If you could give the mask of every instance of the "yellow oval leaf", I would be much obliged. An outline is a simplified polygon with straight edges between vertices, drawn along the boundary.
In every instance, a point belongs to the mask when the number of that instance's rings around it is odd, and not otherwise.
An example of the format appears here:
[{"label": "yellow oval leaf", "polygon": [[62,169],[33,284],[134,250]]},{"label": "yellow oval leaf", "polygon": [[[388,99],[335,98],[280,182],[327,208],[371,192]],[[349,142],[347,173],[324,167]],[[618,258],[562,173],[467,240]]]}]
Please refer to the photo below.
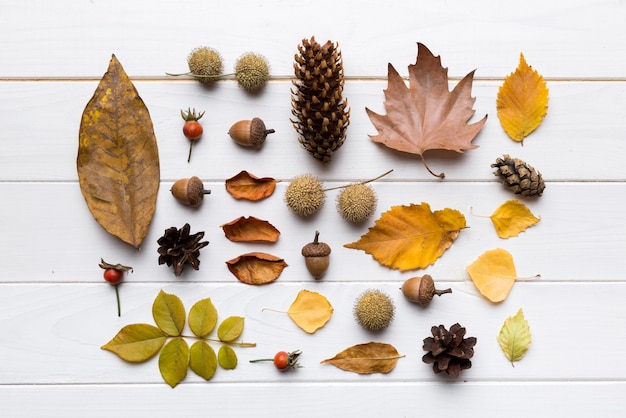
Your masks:
[{"label": "yellow oval leaf", "polygon": [[100,348],[112,352],[124,360],[130,362],[142,362],[147,360],[154,356],[161,348],[165,342],[167,337],[160,329],[152,325],[146,324],[132,324],[123,327],[110,341]]},{"label": "yellow oval leaf", "polygon": [[218,337],[220,341],[227,342],[231,342],[240,336],[243,331],[244,325],[244,318],[239,316],[232,316],[227,318],[219,325],[218,330]]},{"label": "yellow oval leaf", "polygon": [[248,217],[242,216],[228,223],[221,225],[227,239],[234,242],[268,242],[273,243],[277,241],[281,233],[269,222],[252,216]]},{"label": "yellow oval leaf", "polygon": [[301,290],[294,301],[291,305],[288,311],[289,317],[302,329],[308,333],[314,333],[328,322],[333,312],[333,307],[325,296],[318,293],[307,290]]},{"label": "yellow oval leaf", "polygon": [[515,71],[507,76],[497,95],[497,113],[503,128],[511,139],[520,142],[540,125],[548,110],[548,89],[544,78],[526,62],[524,56],[520,53],[520,63]]},{"label": "yellow oval leaf", "polygon": [[158,327],[166,334],[170,336],[178,336],[182,333],[185,323],[185,310],[182,301],[175,295],[167,293],[161,290],[153,302],[152,311],[153,317]]},{"label": "yellow oval leaf", "polygon": [[196,341],[191,347],[189,353],[189,368],[195,373],[206,380],[210,380],[215,374],[217,367],[217,356],[213,348],[204,341]]},{"label": "yellow oval leaf", "polygon": [[373,227],[356,242],[343,245],[347,248],[360,249],[371,255],[382,265],[402,271],[426,267],[432,264],[450,247],[462,228],[466,228],[466,221],[464,215],[459,211],[447,208],[439,211],[432,212],[429,205],[424,202],[420,205],[412,204],[408,206],[395,206],[382,214]]},{"label": "yellow oval leaf", "polygon": [[244,170],[239,173],[235,176],[226,180],[225,184],[227,192],[236,199],[244,199],[254,201],[260,200],[271,196],[275,190],[275,187],[277,182],[275,179],[268,177],[260,178],[253,175]]},{"label": "yellow oval leaf", "polygon": [[382,373],[388,373],[394,369],[397,363],[398,359],[405,356],[399,354],[395,347],[389,344],[377,342],[369,342],[371,343],[361,344],[350,347],[339,353],[334,358],[323,360],[320,364],[332,364],[343,370],[354,372],[361,374]]},{"label": "yellow oval leaf", "polygon": [[526,353],[531,343],[531,337],[530,328],[527,321],[524,317],[521,307],[516,314],[507,318],[504,323],[497,338],[499,345],[507,358],[513,365],[513,363],[522,359]]},{"label": "yellow oval leaf", "polygon": [[515,282],[517,275],[512,255],[507,251],[503,249],[493,249],[485,252],[466,269],[471,279],[481,294],[492,302],[502,302],[508,295]]},{"label": "yellow oval leaf", "polygon": [[228,269],[239,280],[244,283],[254,285],[258,285],[270,283],[278,278],[287,264],[283,259],[266,253],[258,252],[247,253],[226,262]]},{"label": "yellow oval leaf", "polygon": [[189,349],[185,340],[181,336],[173,339],[164,346],[159,357],[159,369],[163,378],[171,387],[175,387],[179,383],[186,377],[189,364]]},{"label": "yellow oval leaf", "polygon": [[490,217],[499,237],[505,239],[517,236],[528,228],[538,223],[540,218],[535,217],[528,207],[518,200],[508,200],[496,209]]},{"label": "yellow oval leaf", "polygon": [[218,315],[217,311],[210,298],[206,298],[195,303],[190,310],[188,318],[189,326],[194,335],[203,338],[209,335],[216,326]]},{"label": "yellow oval leaf", "polygon": [[160,179],[158,149],[151,119],[147,108],[116,57],[112,55],[107,71],[102,78],[93,96],[84,109],[80,125],[77,167],[80,188],[89,209],[96,220],[106,231],[138,249],[149,229],[155,210]]},{"label": "yellow oval leaf", "polygon": [[226,345],[222,345],[218,352],[218,362],[220,366],[224,369],[229,370],[235,369],[238,363],[238,359],[235,351],[231,347]]}]

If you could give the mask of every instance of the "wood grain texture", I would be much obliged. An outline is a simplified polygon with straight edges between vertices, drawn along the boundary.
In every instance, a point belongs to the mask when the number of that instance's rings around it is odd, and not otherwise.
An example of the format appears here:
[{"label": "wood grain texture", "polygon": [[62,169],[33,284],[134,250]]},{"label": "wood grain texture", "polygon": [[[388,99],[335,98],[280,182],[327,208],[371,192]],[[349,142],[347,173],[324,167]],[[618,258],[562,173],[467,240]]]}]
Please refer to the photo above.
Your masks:
[{"label": "wood grain texture", "polygon": [[[9,417],[162,416],[406,416],[620,416],[626,407],[626,360],[620,355],[626,324],[626,226],[625,220],[626,92],[626,7],[621,1],[526,1],[521,8],[497,1],[363,1],[358,4],[321,0],[313,5],[325,18],[312,17],[311,5],[279,0],[226,2],[172,1],[5,1],[0,16],[0,226],[0,415]],[[114,52],[149,109],[159,147],[161,180],[155,216],[140,251],[107,234],[91,216],[81,195],[75,167],[80,116]],[[475,121],[488,114],[488,121],[474,142],[480,147],[462,154],[433,151],[425,155],[433,171],[447,173],[444,181],[431,177],[417,158],[381,147],[369,140],[376,132],[364,109],[382,113],[388,62],[404,76],[417,55],[416,42],[424,42],[449,70],[452,85],[474,68]],[[258,343],[256,348],[236,348],[241,363],[235,371],[219,370],[208,383],[191,373],[175,390],[162,381],[156,359],[129,365],[101,348],[126,323],[152,322],[151,305],[160,289],[179,295],[188,310],[196,300],[210,296],[221,318],[237,314],[246,318],[243,340]],[[321,165],[303,150],[289,121],[293,56],[302,38],[339,41],[347,78],[344,93],[352,110],[348,138],[329,165]],[[425,202],[435,210],[449,207],[463,212],[468,224],[448,251],[429,269],[403,273],[384,268],[363,252],[342,247],[358,239],[390,206]],[[507,138],[496,116],[496,94],[505,76],[517,67],[520,52],[546,78],[550,94],[548,114],[541,126],[520,145]],[[344,222],[335,209],[336,191],[329,191],[322,212],[306,221],[291,213],[282,200],[285,189],[294,175],[316,174],[328,188],[375,177],[392,168],[392,174],[372,184],[380,200],[375,215],[362,225]],[[502,153],[522,158],[543,173],[547,187],[541,199],[524,201],[542,221],[516,238],[500,240],[487,216],[512,195],[499,184],[490,166]],[[261,95],[250,97],[230,77],[208,90],[192,79],[167,77],[165,71],[185,72],[187,53],[200,44],[219,49],[229,70],[242,53],[255,50],[267,56],[272,66],[272,79]],[[472,367],[456,383],[436,375],[421,361],[423,341],[432,325],[461,323],[478,341]],[[493,305],[480,296],[464,269],[482,253],[492,248],[505,248],[513,255],[519,276],[541,274],[541,278],[518,280],[506,302]],[[210,244],[202,250],[200,272],[189,270],[177,279],[169,268],[157,265],[156,241],[166,228],[187,223],[196,231],[205,231]],[[405,356],[388,375],[359,376],[319,363],[349,346],[372,341],[391,343]],[[237,281],[226,268],[225,261],[250,251],[264,251],[283,257],[289,265],[273,284],[251,287]],[[321,292],[336,308],[329,323],[314,335],[305,334],[287,316],[261,308],[287,309],[301,288]],[[397,311],[392,326],[380,334],[367,333],[356,324],[351,313],[355,297],[368,288],[382,289],[395,300]],[[533,342],[525,358],[511,367],[495,340],[504,320],[522,307],[531,328]],[[228,242],[219,226],[243,215],[268,220],[282,232],[276,244],[249,244]],[[274,195],[260,202],[235,201],[225,190],[224,181],[242,170],[280,180]],[[399,289],[405,278],[430,273],[438,286],[454,289],[424,309],[405,301]],[[239,147],[226,134],[233,122],[257,116],[276,131],[257,152]],[[330,268],[322,281],[310,279],[299,250],[317,231],[332,247]],[[198,175],[212,192],[197,211],[181,205],[168,192],[175,179]],[[188,142],[183,136],[180,109],[206,110],[203,139],[195,145],[192,163],[187,163]],[[117,317],[114,289],[103,281],[99,258],[135,267],[119,289],[123,316]],[[281,374],[269,364],[252,364],[247,361],[301,348],[303,369]]]}]

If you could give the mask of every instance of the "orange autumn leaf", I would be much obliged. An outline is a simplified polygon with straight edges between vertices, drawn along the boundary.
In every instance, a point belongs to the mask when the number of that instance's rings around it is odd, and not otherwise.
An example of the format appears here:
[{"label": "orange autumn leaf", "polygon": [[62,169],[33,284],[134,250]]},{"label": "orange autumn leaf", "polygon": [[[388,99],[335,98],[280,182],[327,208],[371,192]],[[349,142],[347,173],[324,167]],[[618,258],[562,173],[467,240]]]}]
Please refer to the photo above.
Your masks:
[{"label": "orange autumn leaf", "polygon": [[496,303],[501,302],[506,299],[516,281],[517,275],[512,255],[508,251],[499,248],[487,251],[465,269],[476,287],[483,296],[492,302]]},{"label": "orange autumn leaf", "polygon": [[290,318],[302,329],[306,332],[312,334],[325,325],[329,321],[333,311],[333,307],[325,296],[318,293],[307,290],[301,290],[287,312]]},{"label": "orange autumn leaf", "polygon": [[412,204],[408,206],[395,206],[382,214],[373,227],[357,241],[343,246],[347,248],[363,250],[374,257],[382,265],[403,271],[420,268],[425,268],[433,263],[450,247],[462,228],[466,228],[466,221],[464,215],[459,211],[448,208],[432,212],[427,202],[420,205]]},{"label": "orange autumn leaf", "polygon": [[478,147],[471,143],[487,121],[487,116],[472,124],[467,124],[474,114],[473,105],[475,101],[471,94],[474,70],[467,75],[449,92],[447,68],[442,67],[440,57],[435,57],[427,47],[418,42],[418,56],[415,64],[409,65],[409,88],[403,79],[390,63],[388,67],[388,88],[384,90],[386,115],[380,115],[366,108],[367,113],[378,134],[369,137],[374,141],[396,150],[421,156],[424,165],[432,175],[443,178],[444,174],[435,175],[425,162],[423,154],[428,150],[439,149],[460,152]]},{"label": "orange autumn leaf", "polygon": [[244,283],[254,285],[260,285],[270,283],[278,278],[287,264],[283,259],[267,253],[259,252],[251,252],[239,256],[233,259],[226,261],[227,267],[238,280]]},{"label": "orange autumn leaf", "polygon": [[538,223],[540,218],[535,217],[528,207],[518,200],[508,200],[497,208],[490,217],[493,224],[499,237],[505,239],[517,236],[528,228]]},{"label": "orange autumn leaf", "polygon": [[273,194],[277,182],[274,178],[266,177],[260,178],[253,175],[244,170],[239,173],[235,176],[226,180],[225,184],[227,192],[236,199],[243,199],[255,201],[269,197]]},{"label": "orange autumn leaf", "polygon": [[515,71],[507,76],[503,84],[499,89],[497,97],[497,113],[503,128],[510,138],[520,143],[541,124],[548,108],[548,89],[544,78],[526,62],[524,56],[520,53],[520,63]]},{"label": "orange autumn leaf", "polygon": [[271,224],[268,221],[259,219],[253,216],[247,217],[242,216],[228,223],[221,225],[227,239],[228,239],[234,242],[276,242],[281,233]]}]

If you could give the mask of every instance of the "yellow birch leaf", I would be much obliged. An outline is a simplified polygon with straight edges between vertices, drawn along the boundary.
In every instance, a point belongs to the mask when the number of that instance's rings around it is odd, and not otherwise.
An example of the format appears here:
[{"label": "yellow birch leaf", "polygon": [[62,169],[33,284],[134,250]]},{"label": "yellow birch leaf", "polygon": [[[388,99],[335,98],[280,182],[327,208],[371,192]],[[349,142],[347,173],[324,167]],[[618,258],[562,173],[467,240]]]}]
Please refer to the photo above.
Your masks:
[{"label": "yellow birch leaf", "polygon": [[513,363],[522,359],[526,353],[531,343],[531,335],[529,326],[527,321],[524,317],[521,307],[516,314],[507,318],[504,323],[497,338],[499,345],[507,358],[513,365]]},{"label": "yellow birch leaf", "polygon": [[538,223],[540,218],[535,217],[528,207],[518,200],[508,200],[496,209],[490,217],[499,237],[505,239],[517,236],[528,228]]},{"label": "yellow birch leaf", "polygon": [[515,282],[517,275],[512,255],[507,251],[503,249],[493,249],[485,252],[476,260],[470,265],[466,269],[472,281],[482,295],[490,301],[495,303],[503,301],[508,295]]},{"label": "yellow birch leaf", "polygon": [[145,361],[153,357],[161,348],[168,337],[158,328],[149,324],[132,324],[123,327],[111,340],[100,348],[112,352],[125,361],[136,363]]},{"label": "yellow birch leaf", "polygon": [[399,354],[395,347],[389,344],[377,342],[371,342],[369,343],[356,345],[348,348],[339,353],[334,358],[323,360],[320,364],[332,364],[341,369],[347,371],[355,372],[360,374],[383,373],[388,373],[394,369],[397,363],[398,359],[405,356]]},{"label": "yellow birch leaf", "polygon": [[307,290],[301,290],[287,312],[290,318],[302,329],[306,332],[312,334],[325,325],[329,321],[333,311],[333,307],[325,296],[318,293]]},{"label": "yellow birch leaf", "polygon": [[182,333],[185,323],[185,310],[182,301],[175,295],[167,293],[161,290],[153,303],[152,310],[153,318],[160,329],[166,334],[170,336],[178,336]]},{"label": "yellow birch leaf", "polygon": [[503,84],[499,89],[497,97],[497,113],[503,128],[510,138],[515,141],[520,142],[540,125],[548,110],[548,89],[544,78],[526,62],[524,56],[520,53],[520,63],[515,71],[507,76]]},{"label": "yellow birch leaf", "polygon": [[186,341],[181,336],[173,339],[164,346],[159,357],[159,370],[164,380],[173,388],[186,377],[189,364],[189,348]]},{"label": "yellow birch leaf", "polygon": [[83,112],[79,132],[79,144],[77,160],[78,177],[81,191],[91,213],[98,223],[109,233],[138,249],[148,231],[156,208],[156,202],[160,181],[158,149],[151,119],[147,108],[117,58],[113,54],[107,70]]},{"label": "yellow birch leaf", "polygon": [[425,268],[433,263],[450,247],[462,228],[466,228],[466,221],[464,215],[459,211],[447,208],[438,211],[432,212],[429,205],[424,202],[420,205],[412,204],[408,206],[395,206],[382,214],[373,227],[356,242],[344,245],[343,247],[363,250],[374,257],[382,265],[403,271],[420,268]]}]

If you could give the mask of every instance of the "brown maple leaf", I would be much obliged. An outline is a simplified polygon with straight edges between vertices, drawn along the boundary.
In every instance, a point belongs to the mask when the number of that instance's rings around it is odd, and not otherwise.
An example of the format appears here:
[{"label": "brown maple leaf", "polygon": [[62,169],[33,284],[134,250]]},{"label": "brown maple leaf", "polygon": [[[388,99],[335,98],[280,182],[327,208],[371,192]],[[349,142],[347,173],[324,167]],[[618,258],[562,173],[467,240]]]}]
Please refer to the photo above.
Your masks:
[{"label": "brown maple leaf", "polygon": [[432,175],[444,178],[444,173],[437,175],[433,173],[424,160],[423,153],[428,150],[439,149],[460,152],[478,147],[472,141],[485,124],[487,116],[472,125],[467,123],[474,114],[473,105],[475,101],[471,94],[474,70],[467,75],[449,92],[447,69],[442,67],[440,56],[435,57],[427,47],[418,42],[418,54],[416,63],[408,66],[409,76],[409,88],[391,64],[388,65],[388,88],[384,90],[386,115],[380,115],[366,108],[368,116],[378,131],[378,135],[369,135],[372,140],[396,150],[419,155],[424,165]]}]

